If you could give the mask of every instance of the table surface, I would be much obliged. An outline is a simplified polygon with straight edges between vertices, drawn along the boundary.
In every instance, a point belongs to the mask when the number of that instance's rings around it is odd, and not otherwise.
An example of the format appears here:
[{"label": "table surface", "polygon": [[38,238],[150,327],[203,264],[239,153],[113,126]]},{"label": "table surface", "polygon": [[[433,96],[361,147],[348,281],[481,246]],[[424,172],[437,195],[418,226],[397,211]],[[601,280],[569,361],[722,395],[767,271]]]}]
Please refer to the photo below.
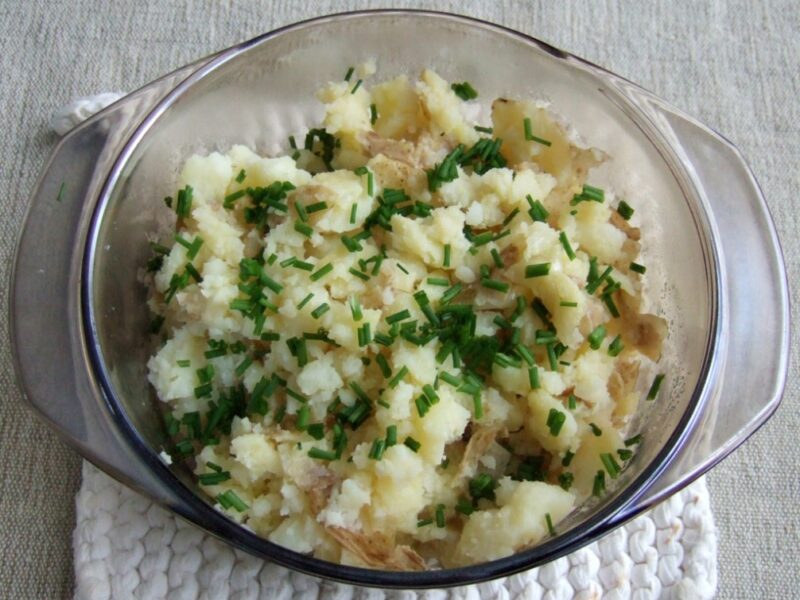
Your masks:
[{"label": "table surface", "polygon": [[[603,66],[646,87],[730,138],[748,159],[764,191],[781,236],[791,284],[800,281],[800,224],[798,210],[800,142],[800,10],[794,1],[638,2],[504,2],[387,2],[383,5],[426,8],[470,14],[523,31]],[[0,172],[0,189],[7,190],[0,205],[0,281],[8,282],[15,243],[33,185],[57,139],[46,124],[54,110],[76,97],[104,91],[130,91],[185,63],[284,24],[321,14],[371,7],[369,2],[325,0],[312,9],[287,0],[269,3],[204,0],[117,2],[94,0],[17,2],[0,0],[0,101],[7,122],[0,130],[0,147],[6,162]],[[800,582],[800,493],[798,432],[800,428],[798,361],[793,359],[783,403],[775,417],[708,477],[719,535],[720,598],[784,598],[793,596]],[[0,582],[11,598],[70,598],[73,587],[71,533],[74,526],[74,496],[80,484],[80,459],[25,408],[11,369],[7,319],[1,318],[0,331],[0,470],[3,474],[0,501]],[[8,288],[0,284],[0,313],[7,314]],[[800,349],[796,329],[791,339],[794,358]]]}]

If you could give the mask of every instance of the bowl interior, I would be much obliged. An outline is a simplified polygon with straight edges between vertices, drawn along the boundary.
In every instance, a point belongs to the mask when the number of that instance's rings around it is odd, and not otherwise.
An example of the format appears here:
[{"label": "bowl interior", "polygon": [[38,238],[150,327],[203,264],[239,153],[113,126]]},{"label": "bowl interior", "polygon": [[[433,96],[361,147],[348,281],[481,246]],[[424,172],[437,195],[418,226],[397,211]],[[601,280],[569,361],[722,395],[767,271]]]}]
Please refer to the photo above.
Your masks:
[{"label": "bowl interior", "polygon": [[[612,187],[634,207],[643,233],[649,292],[648,311],[663,315],[670,323],[660,370],[668,374],[658,403],[649,403],[637,416],[632,432],[642,431],[645,443],[609,495],[578,510],[559,527],[561,539],[579,539],[583,526],[620,503],[656,469],[665,449],[684,426],[698,395],[711,347],[716,302],[710,236],[697,198],[681,166],[645,116],[626,96],[616,79],[591,66],[509,31],[468,20],[427,14],[385,13],[356,15],[318,20],[263,37],[231,52],[212,69],[166,102],[129,146],[97,210],[86,275],[91,278],[91,330],[115,404],[154,454],[162,449],[165,436],[157,404],[147,381],[145,365],[153,349],[146,333],[149,317],[140,272],[150,254],[147,241],[156,232],[166,238],[174,218],[161,199],[175,190],[180,165],[190,154],[227,150],[232,144],[245,144],[268,156],[287,151],[287,135],[302,136],[323,114],[314,92],[326,81],[341,79],[348,67],[373,58],[379,66],[375,81],[405,73],[412,77],[428,66],[450,81],[470,81],[487,104],[497,96],[544,99],[575,128],[587,143],[605,151],[612,159],[589,178],[593,184]],[[551,545],[528,551],[529,563],[543,560]],[[172,468],[185,485],[195,489],[190,476],[178,465]]]}]

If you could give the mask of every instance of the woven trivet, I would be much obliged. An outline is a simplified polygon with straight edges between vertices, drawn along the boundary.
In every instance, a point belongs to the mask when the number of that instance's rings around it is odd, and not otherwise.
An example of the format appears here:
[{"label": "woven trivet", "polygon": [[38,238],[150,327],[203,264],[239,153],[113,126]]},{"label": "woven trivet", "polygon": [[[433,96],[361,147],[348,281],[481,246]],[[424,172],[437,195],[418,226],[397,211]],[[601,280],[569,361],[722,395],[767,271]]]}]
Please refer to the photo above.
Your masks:
[{"label": "woven trivet", "polygon": [[[83,467],[83,483],[76,499],[77,523],[74,535],[76,600],[181,600],[185,599],[222,600],[311,598],[344,600],[391,599],[550,600],[629,599],[640,600],[664,598],[704,599],[713,597],[717,583],[717,539],[704,477],[648,512],[580,550],[538,568],[487,583],[443,590],[395,591],[360,588],[303,575],[230,548],[85,463]],[[57,112],[50,124],[61,135],[123,95],[114,92],[78,99]]]}]

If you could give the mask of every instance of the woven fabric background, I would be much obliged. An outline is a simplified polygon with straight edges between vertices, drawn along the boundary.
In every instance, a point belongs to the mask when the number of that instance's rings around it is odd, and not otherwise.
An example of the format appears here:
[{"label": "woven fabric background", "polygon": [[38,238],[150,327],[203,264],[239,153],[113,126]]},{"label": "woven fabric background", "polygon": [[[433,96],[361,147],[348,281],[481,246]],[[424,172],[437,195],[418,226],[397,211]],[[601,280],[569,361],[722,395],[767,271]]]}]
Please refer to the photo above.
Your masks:
[{"label": "woven fabric background", "polygon": [[[352,0],[326,0],[321,2],[200,0],[159,1],[45,0],[0,0],[0,102],[5,120],[0,130],[0,190],[0,313],[7,315],[8,282],[15,244],[30,192],[57,138],[46,127],[53,111],[74,97],[110,90],[131,90],[191,60],[273,28],[311,16],[357,8],[388,6],[430,8],[465,13],[509,26],[573,52],[637,82],[725,134],[744,152],[760,181],[782,237],[791,285],[800,282],[800,175],[800,10],[796,0],[682,2],[598,1],[526,2],[512,1],[371,2]],[[709,477],[712,504],[720,534],[720,598],[786,598],[796,596],[800,574],[800,446],[796,441],[800,425],[800,341],[796,328],[792,340],[793,359],[783,405],[776,416],[741,449],[721,464]],[[13,378],[6,317],[0,318],[0,540],[0,596],[12,598],[71,598],[73,585],[71,535],[74,524],[74,495],[80,483],[80,459],[26,410]],[[491,51],[486,49],[487,68],[491,67]]]}]

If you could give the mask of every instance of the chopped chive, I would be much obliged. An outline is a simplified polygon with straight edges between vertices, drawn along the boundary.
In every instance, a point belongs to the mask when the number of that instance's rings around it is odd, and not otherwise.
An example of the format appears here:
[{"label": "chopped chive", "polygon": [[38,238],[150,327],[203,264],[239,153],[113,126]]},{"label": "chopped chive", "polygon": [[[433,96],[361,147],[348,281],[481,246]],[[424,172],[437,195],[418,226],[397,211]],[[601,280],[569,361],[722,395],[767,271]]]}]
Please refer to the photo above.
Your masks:
[{"label": "chopped chive", "polygon": [[302,222],[307,222],[309,217],[307,212],[305,208],[297,201],[295,201],[294,204],[298,217]]},{"label": "chopped chive", "polygon": [[604,202],[604,190],[584,183],[583,188],[582,195],[588,199],[598,202]]},{"label": "chopped chive", "polygon": [[626,449],[617,449],[617,453],[619,457],[621,460],[626,461],[633,457],[633,451]]},{"label": "chopped chive", "polygon": [[539,389],[540,385],[537,366],[534,365],[528,369],[529,381],[531,389]]},{"label": "chopped chive", "polygon": [[276,341],[280,340],[280,334],[276,332],[265,332],[261,334],[260,339],[264,341]]},{"label": "chopped chive", "polygon": [[398,372],[395,375],[389,382],[389,387],[393,389],[397,387],[397,386],[409,372],[407,366],[402,366]]},{"label": "chopped chive", "polygon": [[306,430],[309,423],[310,417],[310,410],[307,405],[303,405],[297,412],[296,426],[298,430],[302,431]]},{"label": "chopped chive", "polygon": [[551,263],[540,263],[536,264],[526,265],[525,270],[525,278],[531,278],[545,276],[549,274],[551,266]]},{"label": "chopped chive", "polygon": [[450,281],[446,278],[432,277],[428,277],[426,281],[430,285],[446,287],[450,286]]},{"label": "chopped chive", "polygon": [[481,285],[486,288],[491,289],[505,293],[509,290],[510,286],[509,284],[494,279],[486,278],[481,278]]},{"label": "chopped chive", "polygon": [[572,301],[560,301],[560,306],[563,307],[577,307],[579,303]]},{"label": "chopped chive", "polygon": [[370,104],[370,122],[373,126],[376,122],[378,117],[377,108],[375,103],[371,103],[373,104]]},{"label": "chopped chive", "polygon": [[424,527],[432,524],[433,523],[433,519],[428,518],[430,519],[426,519],[418,520],[417,525],[418,528]]},{"label": "chopped chive", "polygon": [[574,479],[574,475],[569,472],[563,472],[559,475],[558,480],[560,487],[566,491],[570,489],[573,483]]},{"label": "chopped chive", "polygon": [[321,201],[308,205],[305,209],[308,214],[311,214],[327,209],[327,202]]},{"label": "chopped chive", "polygon": [[370,277],[369,275],[358,270],[352,267],[349,270],[350,273],[365,281],[369,281]]},{"label": "chopped chive", "polygon": [[649,401],[656,399],[660,389],[660,387],[665,376],[665,374],[658,374],[655,378],[648,392],[646,399]]},{"label": "chopped chive", "polygon": [[431,384],[425,384],[422,389],[425,396],[428,400],[431,405],[435,404],[439,402],[439,398]]},{"label": "chopped chive", "polygon": [[494,239],[495,235],[493,231],[488,231],[481,234],[474,236],[471,241],[474,247],[479,247],[484,245],[490,242]]},{"label": "chopped chive", "polygon": [[492,248],[490,252],[494,263],[497,268],[501,268],[505,267],[505,265],[497,249],[498,248]]},{"label": "chopped chive", "polygon": [[308,401],[306,397],[286,386],[285,390],[287,395],[292,398],[303,404],[304,404]]},{"label": "chopped chive", "polygon": [[311,237],[313,233],[313,228],[307,224],[297,221],[294,225],[294,230],[300,233],[306,237]]},{"label": "chopped chive", "polygon": [[594,436],[598,437],[602,436],[602,431],[595,423],[591,422],[590,421],[589,426]]},{"label": "chopped chive", "polygon": [[395,313],[386,317],[386,322],[390,324],[390,325],[401,321],[410,318],[411,316],[410,312],[406,309]]},{"label": "chopped chive", "polygon": [[328,263],[322,267],[315,272],[310,276],[310,281],[316,281],[320,279],[332,271],[333,267],[332,263]]},{"label": "chopped chive", "polygon": [[502,227],[505,227],[510,224],[513,220],[519,213],[520,212],[518,208],[514,208],[512,212],[508,214],[502,223]]},{"label": "chopped chive", "polygon": [[549,213],[544,206],[539,200],[534,200],[530,195],[526,195],[526,199],[530,207],[528,213],[533,222],[546,222]]},{"label": "chopped chive", "polygon": [[387,378],[391,377],[392,373],[391,367],[389,365],[385,357],[381,354],[376,354],[375,360],[379,367],[384,377]]},{"label": "chopped chive", "polygon": [[373,337],[373,338],[376,343],[389,347],[394,341],[393,337],[382,332],[376,332]]},{"label": "chopped chive", "polygon": [[177,365],[182,368],[190,367],[191,363],[192,362],[188,359],[183,359],[185,360],[179,360],[177,361]]},{"label": "chopped chive", "polygon": [[236,201],[246,195],[246,190],[242,189],[225,196],[223,200],[223,208],[230,210],[234,208]]},{"label": "chopped chive", "polygon": [[288,267],[292,265],[298,260],[296,256],[292,256],[286,259],[285,259],[279,263],[280,267],[284,268]]},{"label": "chopped chive", "polygon": [[439,376],[441,379],[450,385],[457,388],[462,385],[463,382],[457,377],[448,372],[444,371],[439,374]]},{"label": "chopped chive", "polygon": [[[250,507],[232,490],[230,489],[217,497],[217,500],[226,508],[232,507],[238,512],[242,512]],[[223,503],[227,503],[227,506]]]},{"label": "chopped chive", "polygon": [[308,456],[315,459],[322,460],[330,461],[334,460],[338,457],[335,452],[321,449],[316,447],[312,447],[308,452]]},{"label": "chopped chive", "polygon": [[640,444],[642,440],[642,438],[641,434],[637,434],[637,435],[631,437],[625,440],[624,443],[626,447],[629,447]]},{"label": "chopped chive", "polygon": [[313,264],[297,259],[295,259],[290,266],[299,270],[303,270],[309,272],[313,270],[314,266]]},{"label": "chopped chive", "polygon": [[567,237],[566,233],[563,230],[559,235],[559,239],[570,261],[574,260],[577,257]]},{"label": "chopped chive", "polygon": [[315,319],[317,319],[331,309],[328,303],[322,303],[311,312],[311,316]]},{"label": "chopped chive", "polygon": [[354,72],[354,67],[350,66],[352,67],[349,67],[346,73],[344,80],[348,83]]},{"label": "chopped chive", "polygon": [[640,264],[635,262],[631,262],[629,266],[629,269],[634,272],[641,274],[645,274],[646,270],[646,267]]},{"label": "chopped chive", "polygon": [[246,176],[246,172],[244,168],[242,168],[239,172],[235,178],[236,183],[241,183],[245,180]]},{"label": "chopped chive", "polygon": [[545,519],[548,531],[548,532],[551,536],[555,536],[556,532],[554,528],[550,513],[546,513],[545,515]]},{"label": "chopped chive", "polygon": [[351,94],[355,94],[363,82],[363,80],[362,79],[358,79],[358,80],[354,86],[351,91]]},{"label": "chopped chive", "polygon": [[490,127],[476,126],[474,128],[477,132],[481,133],[492,134],[494,129]]},{"label": "chopped chive", "polygon": [[409,273],[409,272],[401,263],[397,263],[397,267],[403,272],[408,275]]},{"label": "chopped chive", "polygon": [[368,455],[368,458],[375,460],[381,460],[385,449],[385,440],[381,439],[375,439]]},{"label": "chopped chive", "polygon": [[573,394],[569,394],[568,399],[568,408],[571,410],[575,410],[577,407],[577,399],[575,395]]},{"label": "chopped chive", "polygon": [[253,359],[247,355],[235,369],[235,375],[240,378],[252,363]]},{"label": "chopped chive", "polygon": [[618,476],[621,471],[621,469],[619,465],[613,457],[612,453],[601,453],[600,458],[606,470],[611,478],[614,479]]},{"label": "chopped chive", "polygon": [[561,462],[562,466],[567,467],[569,466],[571,462],[575,455],[575,453],[570,450],[565,453],[565,454]]},{"label": "chopped chive", "polygon": [[548,147],[551,146],[551,142],[547,140],[537,136],[533,135],[532,131],[532,127],[530,118],[526,117],[523,121],[525,139],[529,141],[534,141]]},{"label": "chopped chive", "polygon": [[466,101],[474,99],[478,97],[477,91],[473,88],[469,82],[465,81],[461,83],[455,83],[451,84],[451,88],[456,95],[462,100]]},{"label": "chopped chive", "polygon": [[598,497],[604,492],[605,488],[605,472],[601,470],[598,470],[594,478],[592,495]]},{"label": "chopped chive", "polygon": [[624,344],[623,343],[620,335],[617,335],[608,346],[608,354],[613,357],[618,356],[624,348]]},{"label": "chopped chive", "polygon": [[555,352],[555,344],[551,343],[546,344],[546,349],[549,365],[551,371],[557,371],[557,358]]},{"label": "chopped chive", "polygon": [[419,417],[424,417],[430,409],[430,403],[426,397],[423,395],[415,398],[415,403],[418,413]]},{"label": "chopped chive", "polygon": [[297,146],[295,137],[291,134],[288,138],[289,144],[291,149],[297,150]]},{"label": "chopped chive", "polygon": [[593,295],[607,277],[611,274],[612,270],[613,270],[611,266],[608,266],[601,274],[589,282],[585,288],[588,294]]},{"label": "chopped chive", "polygon": [[59,189],[56,199],[57,202],[61,202],[63,198],[66,188],[66,182],[61,182]]},{"label": "chopped chive", "polygon": [[198,475],[198,480],[200,484],[205,486],[216,485],[222,482],[227,480],[231,477],[229,472],[226,471],[222,472],[218,472],[202,474]]},{"label": "chopped chive", "polygon": [[587,338],[591,348],[595,350],[599,349],[606,334],[606,328],[602,325],[598,325],[589,335]]},{"label": "chopped chive", "polygon": [[634,213],[634,209],[625,201],[621,200],[618,205],[617,210],[618,214],[626,221],[630,219]]},{"label": "chopped chive", "polygon": [[324,423],[315,423],[309,425],[305,431],[313,438],[318,441],[323,439],[325,435]]},{"label": "chopped chive", "polygon": [[561,429],[566,420],[566,417],[564,413],[554,408],[551,408],[548,414],[546,425],[549,429],[551,435],[555,437],[559,435]]},{"label": "chopped chive", "polygon": [[358,329],[358,342],[360,348],[369,344],[372,338],[371,333],[371,328],[370,323],[365,322],[362,327]]},{"label": "chopped chive", "polygon": [[357,203],[353,203],[351,207],[349,222],[350,224],[354,224],[356,223],[357,211],[358,207]]},{"label": "chopped chive", "polygon": [[482,419],[483,415],[482,399],[480,393],[473,394],[473,410],[475,419]]},{"label": "chopped chive", "polygon": [[449,243],[444,245],[444,249],[443,266],[445,267],[449,267],[451,262],[451,246]]},{"label": "chopped chive", "polygon": [[357,322],[361,320],[363,316],[363,314],[360,303],[357,297],[353,296],[350,301],[351,314],[354,321]]},{"label": "chopped chive", "polygon": [[309,293],[306,297],[305,296],[297,306],[298,311],[299,310],[301,309],[310,301],[314,294],[313,293]]},{"label": "chopped chive", "polygon": [[459,283],[457,283],[445,291],[440,300],[440,304],[444,305],[448,304],[460,294],[464,287]]},{"label": "chopped chive", "polygon": [[435,521],[438,528],[445,528],[445,508],[443,504],[438,504],[435,511]]},{"label": "chopped chive", "polygon": [[403,444],[414,452],[417,452],[421,446],[419,442],[410,436],[407,436],[404,441]]}]

